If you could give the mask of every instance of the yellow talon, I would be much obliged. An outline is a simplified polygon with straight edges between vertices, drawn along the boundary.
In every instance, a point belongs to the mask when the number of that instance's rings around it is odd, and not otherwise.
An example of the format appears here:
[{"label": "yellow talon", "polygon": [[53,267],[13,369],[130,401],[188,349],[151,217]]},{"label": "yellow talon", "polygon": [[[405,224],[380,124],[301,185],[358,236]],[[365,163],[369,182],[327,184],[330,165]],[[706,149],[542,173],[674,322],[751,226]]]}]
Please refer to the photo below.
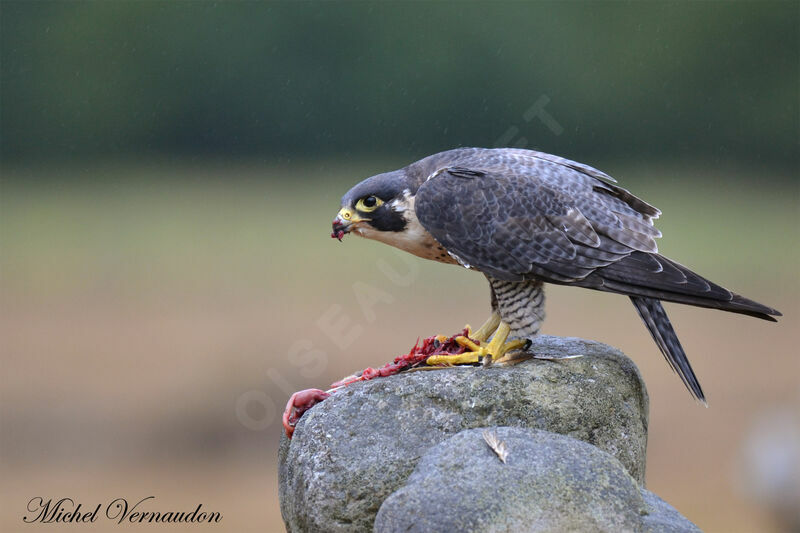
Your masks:
[{"label": "yellow talon", "polygon": [[467,337],[459,336],[454,339],[458,344],[467,348],[475,352],[480,351],[480,346]]},{"label": "yellow talon", "polygon": [[[482,342],[486,340],[486,330],[495,333],[488,345],[479,345],[468,337],[462,336],[455,337],[455,341],[469,350],[461,354],[455,355],[438,355],[429,357],[426,361],[428,365],[444,365],[473,364],[478,362],[482,359],[487,362],[496,362],[506,357],[509,352],[523,348],[528,342],[523,339],[517,339],[506,343],[511,328],[505,323],[501,321],[499,315],[494,314],[474,335],[469,335],[474,339]],[[468,333],[471,328],[467,327]]]},{"label": "yellow talon", "polygon": [[518,339],[505,343],[502,347],[503,355],[492,359],[492,363],[518,362],[520,360],[510,357],[510,353],[516,350],[523,349],[528,343],[528,341],[524,339]]},{"label": "yellow talon", "polygon": [[501,318],[498,312],[494,311],[487,321],[474,333],[471,332],[471,328],[467,327],[467,328],[470,333],[469,337],[484,343],[498,328],[501,322]]},{"label": "yellow talon", "polygon": [[479,354],[475,352],[465,352],[465,353],[454,355],[434,355],[429,357],[425,362],[429,365],[444,365],[449,366],[463,364],[473,364],[479,362]]}]

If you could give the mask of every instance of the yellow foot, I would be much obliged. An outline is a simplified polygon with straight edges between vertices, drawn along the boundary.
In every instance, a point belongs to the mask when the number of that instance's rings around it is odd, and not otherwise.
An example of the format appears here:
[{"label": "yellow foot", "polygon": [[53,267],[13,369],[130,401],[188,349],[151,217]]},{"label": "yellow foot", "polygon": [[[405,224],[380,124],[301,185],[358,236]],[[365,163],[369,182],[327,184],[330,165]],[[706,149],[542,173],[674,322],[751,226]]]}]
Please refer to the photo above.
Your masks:
[{"label": "yellow foot", "polygon": [[[509,352],[523,348],[528,344],[528,340],[520,339],[506,342],[511,328],[500,320],[493,338],[487,345],[480,346],[468,338],[463,336],[456,337],[456,342],[470,350],[461,354],[455,355],[438,355],[429,357],[426,361],[429,365],[443,365],[473,364],[483,360],[486,365],[503,360]],[[514,358],[509,358],[510,363]],[[480,338],[474,337],[477,341]],[[483,327],[477,333],[481,331]]]},{"label": "yellow foot", "polygon": [[473,333],[469,325],[465,326],[468,332],[468,337],[476,340],[482,343],[488,340],[491,335],[497,330],[501,320],[500,314],[498,312],[494,311],[487,321],[477,330]]},{"label": "yellow foot", "polygon": [[[446,365],[473,364],[479,362],[480,354],[466,352],[458,355],[438,355],[429,357],[426,361],[428,365]],[[494,311],[489,318],[478,330],[472,332],[471,326],[467,325],[465,327],[470,338],[483,343],[496,331],[501,321],[501,318],[498,312]],[[448,337],[439,335],[437,338],[440,342],[445,342]],[[465,345],[458,339],[464,339],[464,337],[460,337],[455,340],[464,347]]]},{"label": "yellow foot", "polygon": [[431,365],[448,366],[479,363],[480,354],[475,352],[463,352],[465,353],[454,355],[435,355],[431,356],[426,359],[426,364]]}]

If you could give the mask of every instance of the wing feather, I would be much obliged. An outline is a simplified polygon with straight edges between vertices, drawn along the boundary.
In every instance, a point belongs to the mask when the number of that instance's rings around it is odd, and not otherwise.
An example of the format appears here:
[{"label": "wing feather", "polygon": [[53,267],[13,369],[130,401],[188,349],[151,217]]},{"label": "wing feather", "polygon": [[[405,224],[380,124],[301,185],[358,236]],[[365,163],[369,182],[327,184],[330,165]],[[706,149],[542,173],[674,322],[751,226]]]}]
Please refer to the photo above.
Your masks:
[{"label": "wing feather", "polygon": [[[579,195],[569,195],[560,189],[536,179],[536,173],[465,168],[459,164],[453,174],[449,168],[440,169],[418,188],[415,199],[416,214],[422,225],[447,249],[475,268],[506,279],[522,279],[538,277],[560,283],[580,279],[636,250],[654,250],[657,231],[643,229],[652,226],[643,214],[639,219],[630,214],[630,207],[622,201],[594,193],[591,183],[581,183],[587,176],[579,175],[575,185],[591,196],[587,199]],[[608,208],[608,201],[614,201],[617,215]],[[568,174],[563,181],[579,172],[565,168]]]},{"label": "wing feather", "polygon": [[[503,280],[516,281],[535,279],[642,297],[726,310],[772,320],[769,315],[779,315],[778,311],[737,295],[657,253],[656,239],[662,235],[651,223],[660,212],[623,189],[562,162],[527,156],[511,149],[511,156],[493,160],[486,167],[472,168],[463,162],[436,170],[417,190],[415,200],[416,214],[421,224],[448,250],[476,269]],[[474,152],[469,152],[472,164],[476,162]]]}]

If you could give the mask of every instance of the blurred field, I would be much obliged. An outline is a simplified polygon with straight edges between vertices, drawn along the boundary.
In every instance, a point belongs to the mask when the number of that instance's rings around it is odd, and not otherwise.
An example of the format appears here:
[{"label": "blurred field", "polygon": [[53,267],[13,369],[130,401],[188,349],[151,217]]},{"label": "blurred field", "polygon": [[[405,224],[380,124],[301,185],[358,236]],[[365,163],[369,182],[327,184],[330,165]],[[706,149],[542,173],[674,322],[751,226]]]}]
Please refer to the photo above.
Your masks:
[{"label": "blurred field", "polygon": [[[35,166],[4,169],[0,191],[0,348],[2,352],[0,530],[37,530],[21,520],[31,497],[72,497],[88,506],[121,497],[135,500],[155,494],[154,510],[190,510],[197,504],[222,513],[225,531],[270,531],[283,529],[277,502],[276,450],[280,430],[279,413],[290,391],[326,384],[360,368],[382,364],[410,347],[418,336],[457,331],[467,321],[477,325],[488,311],[488,288],[480,275],[451,267],[404,258],[385,246],[348,237],[342,245],[328,237],[341,193],[362,177],[401,166],[405,161],[350,160],[283,163],[161,160],[148,163],[106,162],[66,168]],[[672,306],[667,307],[709,398],[710,409],[697,406],[669,370],[626,298],[559,287],[550,288],[546,333],[592,338],[620,347],[640,365],[652,399],[647,485],[706,531],[776,531],[771,515],[744,498],[737,485],[741,443],[752,424],[769,409],[800,407],[800,361],[798,357],[800,237],[799,189],[792,176],[776,177],[785,186],[763,189],[758,169],[728,169],[693,163],[638,167],[607,162],[599,166],[663,211],[661,251],[726,286],[784,312],[778,325],[729,314]],[[338,304],[350,322],[341,329],[362,328],[344,350],[316,322]],[[356,281],[381,288],[392,302],[376,304],[374,316],[364,316],[352,290]],[[250,405],[244,419],[264,422],[265,430],[247,428],[236,403],[248,390],[267,393],[261,405]],[[392,284],[381,271],[381,260],[414,278],[408,287]],[[292,348],[322,350],[315,362],[291,360]],[[106,522],[62,528],[102,530]]]}]

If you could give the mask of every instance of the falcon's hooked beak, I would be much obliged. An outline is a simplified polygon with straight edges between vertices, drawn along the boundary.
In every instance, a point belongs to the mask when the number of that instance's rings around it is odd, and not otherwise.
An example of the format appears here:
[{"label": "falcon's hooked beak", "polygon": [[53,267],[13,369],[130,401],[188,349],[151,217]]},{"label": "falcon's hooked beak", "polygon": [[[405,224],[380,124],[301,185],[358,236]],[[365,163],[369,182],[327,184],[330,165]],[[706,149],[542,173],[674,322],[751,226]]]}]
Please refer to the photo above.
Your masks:
[{"label": "falcon's hooked beak", "polygon": [[370,220],[368,219],[360,217],[355,211],[347,207],[343,207],[334,219],[332,225],[332,229],[331,238],[337,238],[340,242],[344,235],[352,231],[353,227],[362,222]]}]

